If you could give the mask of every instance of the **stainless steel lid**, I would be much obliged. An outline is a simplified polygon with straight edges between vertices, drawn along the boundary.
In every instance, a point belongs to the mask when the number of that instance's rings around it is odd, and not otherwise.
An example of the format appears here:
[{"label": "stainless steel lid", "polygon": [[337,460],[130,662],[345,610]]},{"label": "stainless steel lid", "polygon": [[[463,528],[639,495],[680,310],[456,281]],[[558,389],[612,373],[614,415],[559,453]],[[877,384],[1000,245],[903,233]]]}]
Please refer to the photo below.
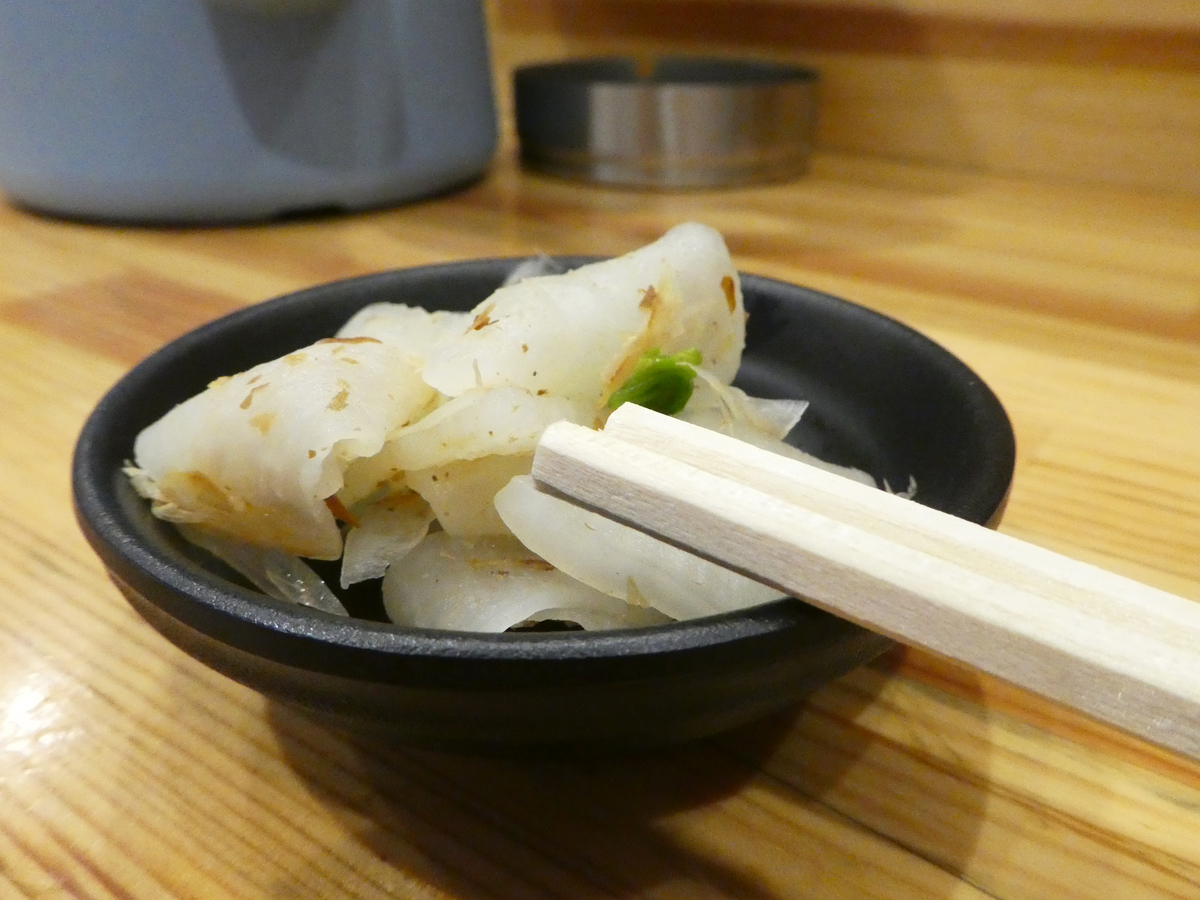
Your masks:
[{"label": "stainless steel lid", "polygon": [[667,58],[643,71],[632,59],[604,58],[532,65],[516,69],[514,80],[517,126],[523,161],[532,168],[571,178],[637,187],[690,188],[752,183],[794,177],[807,170],[815,133],[818,75],[814,70],[765,62],[699,58]]}]

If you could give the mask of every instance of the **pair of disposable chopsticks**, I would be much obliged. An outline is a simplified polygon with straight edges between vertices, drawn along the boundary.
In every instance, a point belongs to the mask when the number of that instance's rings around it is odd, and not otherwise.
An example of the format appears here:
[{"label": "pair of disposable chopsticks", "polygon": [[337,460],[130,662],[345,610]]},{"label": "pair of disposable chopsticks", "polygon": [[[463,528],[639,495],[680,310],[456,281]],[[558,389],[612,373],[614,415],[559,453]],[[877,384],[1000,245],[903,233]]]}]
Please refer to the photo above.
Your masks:
[{"label": "pair of disposable chopsticks", "polygon": [[562,422],[546,430],[536,452],[532,476],[542,489],[678,545],[875,631],[962,662],[1181,753],[1200,759],[1200,603],[1179,597],[803,463],[627,403],[612,414],[603,433]]}]

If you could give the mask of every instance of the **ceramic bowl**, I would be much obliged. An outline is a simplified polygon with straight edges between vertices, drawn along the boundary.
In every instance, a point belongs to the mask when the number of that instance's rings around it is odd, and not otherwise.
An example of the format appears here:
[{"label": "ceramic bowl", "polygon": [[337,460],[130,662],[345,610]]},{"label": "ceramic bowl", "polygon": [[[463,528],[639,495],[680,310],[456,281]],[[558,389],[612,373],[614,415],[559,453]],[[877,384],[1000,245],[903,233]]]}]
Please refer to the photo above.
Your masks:
[{"label": "ceramic bowl", "polygon": [[[140,430],[211,381],[330,335],[359,307],[382,300],[466,311],[497,287],[516,260],[484,260],[387,272],[323,285],[249,307],[190,332],[147,358],[116,384],[91,414],[77,443],[72,471],[76,510],[83,531],[127,600],[156,630],[193,657],[276,700],[343,724],[413,744],[473,751],[643,748],[710,735],[793,705],[819,686],[878,656],[891,642],[789,597],[748,610],[667,625],[611,632],[484,634],[401,628],[383,622],[377,588],[367,584],[345,597],[356,618],[346,619],[269,599],[178,538],[173,528],[153,518],[120,471]],[[904,325],[850,302],[786,283],[746,274],[743,281],[748,320],[747,348],[737,383],[756,395],[806,397],[812,404],[792,438],[802,447],[827,459],[864,468],[896,488],[917,482],[917,501],[978,523],[995,524],[1002,511],[1014,467],[1014,437],[1004,409],[980,378],[946,350]]]}]

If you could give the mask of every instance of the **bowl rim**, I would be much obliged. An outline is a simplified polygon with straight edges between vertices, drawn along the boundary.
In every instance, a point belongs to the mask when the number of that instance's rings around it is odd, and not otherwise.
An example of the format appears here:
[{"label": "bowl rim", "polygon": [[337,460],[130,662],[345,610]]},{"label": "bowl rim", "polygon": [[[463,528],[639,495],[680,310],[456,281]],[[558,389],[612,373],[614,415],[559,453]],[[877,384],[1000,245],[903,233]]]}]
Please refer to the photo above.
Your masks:
[{"label": "bowl rim", "polygon": [[[126,479],[114,462],[123,409],[146,391],[163,368],[221,336],[277,314],[283,308],[305,306],[355,290],[378,291],[398,282],[471,272],[504,273],[523,258],[490,258],[395,269],[337,280],[281,295],[229,313],[182,335],[140,361],[111,387],[88,417],[77,440],[71,467],[76,517],[85,536],[114,578],[145,596],[153,592],[157,606],[208,635],[229,631],[232,619],[257,631],[257,640],[236,636],[229,642],[286,663],[304,659],[304,667],[344,673],[351,653],[351,669],[374,679],[399,657],[420,661],[555,662],[614,662],[670,656],[673,665],[690,655],[703,656],[707,665],[730,644],[796,634],[834,616],[792,598],[783,598],[750,608],[662,625],[600,632],[494,633],[425,629],[340,617],[274,599],[232,583],[189,560],[178,558],[140,541],[129,511],[122,508],[119,483]],[[966,364],[931,339],[895,319],[842,298],[773,278],[740,272],[743,288],[768,287],[843,307],[842,312],[875,320],[937,355],[941,364],[968,378],[983,424],[1002,445],[994,446],[996,462],[974,486],[965,517],[984,525],[997,518],[1005,504],[1015,464],[1015,440],[1009,419],[996,395]],[[571,267],[601,258],[593,256],[558,256],[555,260]],[[316,645],[327,651],[324,661],[308,659]],[[838,619],[850,632],[861,628]],[[127,453],[132,451],[132,435],[127,435]]]}]

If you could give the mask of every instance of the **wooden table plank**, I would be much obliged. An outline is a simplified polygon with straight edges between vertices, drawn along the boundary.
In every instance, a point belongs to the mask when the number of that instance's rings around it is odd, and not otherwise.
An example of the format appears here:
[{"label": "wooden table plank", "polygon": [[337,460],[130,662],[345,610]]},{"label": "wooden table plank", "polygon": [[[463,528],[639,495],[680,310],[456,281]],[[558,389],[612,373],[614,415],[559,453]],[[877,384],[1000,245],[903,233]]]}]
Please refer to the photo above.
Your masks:
[{"label": "wooden table plank", "polygon": [[445,259],[544,252],[620,253],[687,218],[722,228],[741,267],[830,290],[910,322],[964,357],[1000,394],[1019,432],[1019,465],[1005,530],[1200,600],[1200,266],[1196,266],[1200,204],[1168,197],[1067,187],[825,156],[807,180],[764,188],[668,196],[595,189],[524,175],[504,156],[486,179],[462,192],[399,209],[234,228],[142,229],[59,222],[0,207],[0,478],[0,894],[19,897],[483,897],[1028,898],[1183,898],[1200,896],[1200,768],[972,672],[913,652],[896,654],[820,690],[806,707],[723,737],[663,753],[613,760],[477,760],[356,741],[271,704],[187,658],[139,621],[110,584],[73,524],[66,468],[82,419],[106,388],[144,352],[223,311],[323,279]]}]

